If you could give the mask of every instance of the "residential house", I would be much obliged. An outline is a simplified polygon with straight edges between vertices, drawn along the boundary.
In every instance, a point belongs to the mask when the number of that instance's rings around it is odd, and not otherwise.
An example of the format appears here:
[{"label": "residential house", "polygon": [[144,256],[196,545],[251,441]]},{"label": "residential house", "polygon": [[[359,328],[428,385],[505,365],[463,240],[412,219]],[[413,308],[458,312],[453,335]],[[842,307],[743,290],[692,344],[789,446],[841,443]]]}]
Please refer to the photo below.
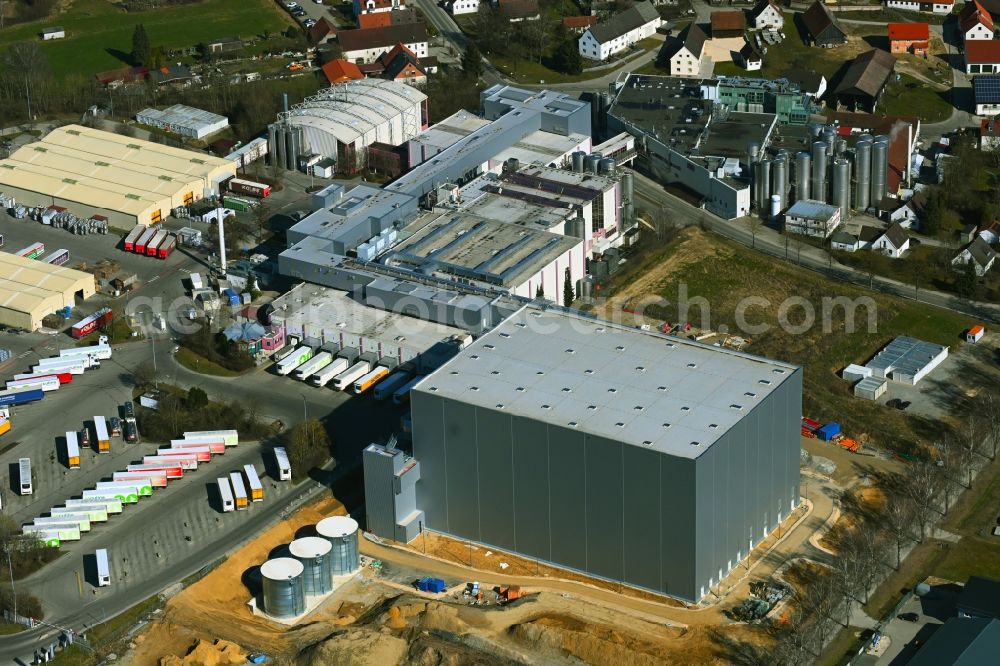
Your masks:
[{"label": "residential house", "polygon": [[527,20],[536,20],[540,18],[540,10],[538,0],[496,0],[498,14],[511,23],[521,22]]},{"label": "residential house", "polygon": [[444,7],[451,15],[460,15],[464,14],[477,13],[480,5],[479,0],[447,0],[444,5]]},{"label": "residential house", "polygon": [[318,22],[308,29],[308,36],[311,43],[317,45],[325,44],[337,38],[336,27],[329,21],[325,18],[321,18]]},{"label": "residential house", "polygon": [[43,41],[47,41],[66,38],[66,34],[64,28],[60,27],[50,27],[42,30],[41,35]]},{"label": "residential house", "polygon": [[951,261],[952,266],[959,270],[971,262],[974,266],[976,275],[982,277],[991,269],[995,262],[998,254],[980,237],[976,237],[973,241],[964,247]]},{"label": "residential house", "polygon": [[929,48],[929,23],[888,23],[888,34],[890,45],[890,52],[894,54],[912,53],[918,55],[927,55]]},{"label": "residential house", "polygon": [[350,30],[339,32],[338,39],[343,51],[343,58],[359,63],[371,63],[383,53],[397,44],[403,44],[420,59],[428,56],[428,39],[426,29],[423,23],[410,23],[376,28]]},{"label": "residential house", "polygon": [[592,60],[603,61],[610,57],[627,49],[636,43],[653,35],[662,22],[658,12],[649,0],[644,0],[604,22],[587,29],[578,41],[581,56]]},{"label": "residential house", "polygon": [[991,15],[978,0],[973,0],[965,5],[959,14],[958,22],[960,31],[965,42],[979,40],[994,40],[994,22]]},{"label": "residential house", "polygon": [[414,23],[420,21],[419,17],[412,10],[406,9],[399,9],[399,10],[388,12],[380,12],[357,15],[358,27],[362,29],[371,28],[387,27],[393,25],[409,23]]},{"label": "residential house", "polygon": [[217,56],[240,52],[243,48],[243,41],[238,37],[224,37],[209,41],[204,43],[204,49],[207,54],[211,56]]},{"label": "residential house", "polygon": [[887,9],[899,9],[918,12],[928,12],[938,14],[947,14],[951,12],[954,5],[954,0],[932,0],[928,2],[915,0],[886,0],[885,4]]},{"label": "residential house", "polygon": [[387,12],[404,8],[405,6],[405,0],[353,0],[353,7],[354,15],[357,16],[366,13],[374,13]]},{"label": "residential house", "polygon": [[713,39],[737,37],[742,37],[746,30],[746,19],[743,10],[729,10],[725,11],[711,11],[710,20],[711,34]]},{"label": "residential house", "polygon": [[[916,191],[910,199],[890,212],[888,220],[893,223],[897,223],[905,229],[910,229],[919,228],[920,222],[926,211],[927,199],[927,195],[922,191]],[[896,198],[894,201],[900,201]]]},{"label": "residential house", "polygon": [[350,61],[342,59],[334,59],[324,64],[321,68],[328,81],[332,85],[353,80],[357,80],[365,78],[365,76],[356,64]]},{"label": "residential house", "polygon": [[669,56],[670,74],[677,77],[699,77],[701,70],[701,59],[704,52],[704,46],[707,38],[705,33],[694,23],[689,26],[684,39],[680,41],[674,52]]},{"label": "residential house", "polygon": [[577,34],[581,34],[598,23],[597,17],[592,15],[587,15],[583,16],[570,16],[562,18],[562,25],[569,31]]},{"label": "residential house", "polygon": [[437,72],[437,59],[433,57],[419,58],[409,49],[400,43],[396,46],[382,54],[372,63],[360,65],[359,69],[366,77],[376,77],[416,86],[426,84],[427,74]]},{"label": "residential house", "polygon": [[861,248],[861,242],[856,235],[843,231],[835,231],[830,237],[831,249],[849,252],[854,252]]},{"label": "residential house", "polygon": [[895,223],[890,226],[875,239],[871,245],[871,249],[882,253],[891,258],[899,258],[909,249],[910,243],[910,239],[908,235],[901,225]]},{"label": "residential house", "polygon": [[1000,653],[1000,621],[992,619],[953,617],[937,628],[907,662],[907,666],[979,666],[996,662],[996,655]]},{"label": "residential house", "polygon": [[992,246],[1000,242],[1000,221],[995,221],[978,232],[978,236],[988,244]]},{"label": "residential house", "polygon": [[870,249],[878,238],[883,234],[883,230],[877,227],[863,225],[858,232],[858,239],[859,249]]},{"label": "residential house", "polygon": [[847,34],[822,0],[816,0],[806,11],[801,13],[800,17],[810,43],[814,46],[829,48],[845,44],[847,40]]},{"label": "residential house", "polygon": [[827,81],[823,75],[814,71],[799,69],[794,69],[787,72],[784,76],[788,81],[797,85],[802,93],[810,96],[815,100],[819,100],[825,96],[827,89]]},{"label": "residential house", "polygon": [[1000,150],[1000,118],[988,118],[979,122],[979,150]]},{"label": "residential house", "polygon": [[873,49],[857,56],[848,69],[835,91],[836,103],[853,111],[861,110],[873,112],[883,91],[893,74],[896,60],[892,55],[879,49]]},{"label": "residential house", "polygon": [[1000,40],[978,40],[965,43],[965,70],[967,75],[992,74],[1000,73]]},{"label": "residential house", "polygon": [[963,226],[959,233],[959,241],[963,243],[969,243],[977,237],[978,226],[974,224],[969,224]]},{"label": "residential house", "polygon": [[759,0],[750,13],[750,21],[755,29],[773,29],[778,30],[782,28],[784,24],[784,19],[782,11],[779,5],[773,0]]},{"label": "residential house", "polygon": [[973,88],[975,108],[976,115],[985,116],[993,116],[1000,113],[1000,75],[983,75],[973,78]]},{"label": "residential house", "polygon": [[148,75],[150,80],[157,85],[164,85],[185,86],[190,84],[194,78],[189,68],[182,65],[170,65],[158,69],[150,70]]},{"label": "residential house", "polygon": [[785,211],[785,228],[786,232],[821,238],[828,238],[842,222],[841,208],[819,201],[806,199],[802,199],[797,201]]},{"label": "residential house", "polygon": [[958,618],[974,618],[1000,620],[1000,579],[990,578],[979,576],[971,576],[963,588],[956,605]]},{"label": "residential house", "polygon": [[745,42],[743,48],[740,49],[737,60],[741,66],[748,71],[757,71],[761,69],[762,65],[762,56],[750,42]]},{"label": "residential house", "polygon": [[145,80],[150,72],[147,67],[125,67],[119,69],[102,72],[95,75],[95,78],[100,85],[114,89],[126,83],[130,83]]}]

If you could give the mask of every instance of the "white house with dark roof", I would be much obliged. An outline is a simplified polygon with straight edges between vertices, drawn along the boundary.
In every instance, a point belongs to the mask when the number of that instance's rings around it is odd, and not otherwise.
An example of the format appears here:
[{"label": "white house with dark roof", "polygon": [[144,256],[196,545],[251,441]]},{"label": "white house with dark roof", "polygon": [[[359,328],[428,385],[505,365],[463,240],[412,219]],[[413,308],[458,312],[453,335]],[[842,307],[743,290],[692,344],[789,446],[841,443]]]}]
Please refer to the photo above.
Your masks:
[{"label": "white house with dark roof", "polygon": [[777,3],[772,0],[760,0],[753,8],[750,13],[751,24],[756,29],[773,29],[777,30],[782,28],[784,23],[783,13]]},{"label": "white house with dark roof", "polygon": [[669,57],[670,72],[671,76],[680,77],[700,77],[701,59],[704,51],[704,47],[707,37],[697,24],[690,24],[684,40]]},{"label": "white house with dark roof", "polygon": [[952,266],[958,269],[972,262],[975,268],[976,275],[980,277],[984,276],[992,267],[996,260],[997,254],[981,237],[976,237],[973,241],[961,250],[959,254],[955,256],[951,262]]},{"label": "white house with dark roof", "polygon": [[894,223],[873,241],[871,245],[871,249],[882,253],[891,258],[899,258],[909,249],[910,243],[910,238],[906,232],[900,224]]},{"label": "white house with dark roof", "polygon": [[636,43],[655,34],[662,21],[658,12],[649,0],[644,0],[604,22],[590,28],[578,40],[579,53],[585,58],[602,61],[630,47]]}]

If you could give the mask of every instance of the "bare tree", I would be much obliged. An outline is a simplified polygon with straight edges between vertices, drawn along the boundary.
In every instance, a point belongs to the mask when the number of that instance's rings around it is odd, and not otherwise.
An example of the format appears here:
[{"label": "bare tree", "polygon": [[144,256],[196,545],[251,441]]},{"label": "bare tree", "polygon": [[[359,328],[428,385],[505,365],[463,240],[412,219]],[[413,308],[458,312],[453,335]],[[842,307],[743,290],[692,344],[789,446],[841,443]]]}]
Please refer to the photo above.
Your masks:
[{"label": "bare tree", "polygon": [[1000,402],[991,391],[982,393],[975,406],[976,412],[982,416],[984,431],[983,447],[990,451],[990,458],[995,460],[1000,439]]},{"label": "bare tree", "polygon": [[752,244],[752,248],[755,248],[756,236],[763,224],[763,220],[757,216],[749,216],[743,221],[746,227],[751,236]]},{"label": "bare tree", "polygon": [[912,527],[914,519],[914,505],[911,497],[901,494],[893,493],[888,496],[882,511],[881,520],[882,524],[895,540],[896,550],[896,562],[895,566],[898,570],[901,563],[901,551],[904,544],[912,538]]},{"label": "bare tree", "polygon": [[927,527],[931,522],[935,514],[941,513],[938,508],[937,503],[942,491],[941,486],[941,476],[933,462],[918,462],[909,467],[906,481],[903,487],[905,492],[912,502],[913,517],[920,528],[919,539],[921,543],[926,536]]}]

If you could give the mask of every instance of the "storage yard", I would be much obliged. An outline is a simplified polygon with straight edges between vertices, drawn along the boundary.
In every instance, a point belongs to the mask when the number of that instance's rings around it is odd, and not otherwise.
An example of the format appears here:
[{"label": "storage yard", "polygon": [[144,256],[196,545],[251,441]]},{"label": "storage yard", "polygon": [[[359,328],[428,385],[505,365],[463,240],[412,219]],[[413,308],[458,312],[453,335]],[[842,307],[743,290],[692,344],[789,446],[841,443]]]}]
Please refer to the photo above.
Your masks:
[{"label": "storage yard", "polygon": [[220,182],[236,173],[235,164],[226,160],[78,125],[70,125],[53,130],[38,142],[19,148],[8,159],[0,161],[0,191],[25,206],[61,205],[77,216],[102,215],[118,228],[129,229],[136,225],[160,222],[176,208],[217,193]]}]

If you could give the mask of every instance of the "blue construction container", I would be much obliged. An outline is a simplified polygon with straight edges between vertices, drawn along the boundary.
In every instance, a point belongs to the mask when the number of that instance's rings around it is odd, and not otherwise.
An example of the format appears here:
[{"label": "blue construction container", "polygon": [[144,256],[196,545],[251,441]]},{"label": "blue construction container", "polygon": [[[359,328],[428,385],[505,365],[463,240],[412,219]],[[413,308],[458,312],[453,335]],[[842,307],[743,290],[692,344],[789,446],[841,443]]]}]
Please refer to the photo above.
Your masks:
[{"label": "blue construction container", "polygon": [[224,293],[230,305],[240,305],[240,296],[235,290],[231,288],[227,288]]},{"label": "blue construction container", "polygon": [[433,593],[442,593],[445,589],[445,584],[443,580],[435,578],[426,577],[419,579],[417,586],[418,590]]},{"label": "blue construction container", "polygon": [[829,441],[841,433],[841,428],[837,422],[831,422],[822,426],[815,431],[816,436],[823,441]]}]

